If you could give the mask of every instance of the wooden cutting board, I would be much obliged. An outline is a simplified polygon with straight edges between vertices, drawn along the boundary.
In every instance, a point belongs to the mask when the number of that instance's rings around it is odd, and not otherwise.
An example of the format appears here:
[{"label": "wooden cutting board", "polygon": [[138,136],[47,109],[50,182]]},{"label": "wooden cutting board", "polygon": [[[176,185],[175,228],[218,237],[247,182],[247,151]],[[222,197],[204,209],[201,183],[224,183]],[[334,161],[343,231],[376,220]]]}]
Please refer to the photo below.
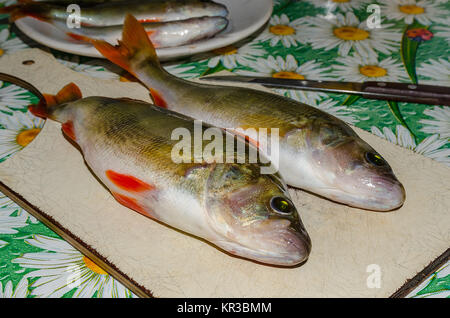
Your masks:
[{"label": "wooden cutting board", "polygon": [[[388,297],[439,256],[443,259],[449,254],[442,254],[450,246],[450,168],[390,143],[369,133],[356,129],[359,134],[386,158],[405,187],[408,196],[403,207],[395,211],[384,213],[366,211],[341,205],[299,190],[289,189],[312,240],[312,251],[309,259],[303,266],[292,268],[276,268],[233,257],[220,251],[208,243],[172,229],[121,206],[88,170],[79,151],[63,137],[59,124],[48,120],[41,132],[29,146],[0,165],[0,189],[123,283],[139,296],[174,297]],[[19,77],[35,86],[42,92],[54,94],[67,83],[74,82],[81,88],[84,96],[97,95],[113,97],[127,97],[150,101],[149,93],[141,84],[91,78],[72,71],[60,64],[50,55],[38,49],[31,49],[0,57],[0,71]]]}]

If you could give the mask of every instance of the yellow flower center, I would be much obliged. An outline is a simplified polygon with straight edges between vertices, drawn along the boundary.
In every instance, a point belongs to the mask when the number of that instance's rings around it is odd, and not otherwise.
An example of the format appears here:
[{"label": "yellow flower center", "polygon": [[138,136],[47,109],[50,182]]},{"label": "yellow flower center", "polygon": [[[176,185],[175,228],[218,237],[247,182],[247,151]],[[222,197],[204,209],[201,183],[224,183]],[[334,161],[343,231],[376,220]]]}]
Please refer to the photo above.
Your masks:
[{"label": "yellow flower center", "polygon": [[332,0],[333,2],[340,3],[345,3],[351,1],[349,0]]},{"label": "yellow flower center", "polygon": [[281,71],[273,74],[272,77],[277,78],[295,79],[297,79],[302,80],[306,78],[302,75],[294,72],[285,71]]},{"label": "yellow flower center", "polygon": [[237,49],[236,47],[229,45],[231,46],[228,46],[220,48],[213,50],[213,54],[214,53],[217,55],[229,55],[236,54],[238,50]]},{"label": "yellow flower center", "polygon": [[271,26],[269,29],[270,32],[276,35],[291,35],[295,33],[295,29],[289,26],[285,25],[273,25],[275,26]]},{"label": "yellow flower center", "polygon": [[88,268],[94,272],[101,275],[107,275],[107,272],[106,272],[97,265],[91,260],[88,257],[84,256],[83,256],[83,261]]},{"label": "yellow flower center", "polygon": [[346,40],[351,40],[355,41],[364,40],[368,38],[370,34],[366,31],[365,30],[354,27],[348,26],[343,26],[345,27],[340,27],[333,30],[334,35],[341,39]]},{"label": "yellow flower center", "polygon": [[0,48],[0,55],[1,57],[4,53],[4,50]]},{"label": "yellow flower center", "polygon": [[16,136],[16,143],[23,147],[27,146],[39,133],[42,130],[39,128],[34,128],[26,130],[25,130],[21,132]]},{"label": "yellow flower center", "polygon": [[381,67],[374,65],[366,65],[359,68],[361,74],[368,77],[381,77],[386,75],[387,74],[387,70]]},{"label": "yellow flower center", "polygon": [[422,14],[425,12],[425,9],[422,7],[414,5],[402,5],[404,6],[399,6],[399,10],[404,13],[407,14],[415,15]]}]

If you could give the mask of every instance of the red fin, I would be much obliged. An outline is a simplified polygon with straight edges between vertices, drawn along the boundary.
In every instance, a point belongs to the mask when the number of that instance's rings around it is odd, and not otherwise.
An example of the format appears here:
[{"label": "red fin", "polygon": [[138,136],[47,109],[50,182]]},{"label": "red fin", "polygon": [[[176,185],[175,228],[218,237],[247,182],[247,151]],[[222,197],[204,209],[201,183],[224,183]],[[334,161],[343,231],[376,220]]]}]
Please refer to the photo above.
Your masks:
[{"label": "red fin", "polygon": [[39,103],[35,105],[31,105],[28,107],[31,113],[37,116],[45,118],[49,117],[49,108],[56,106],[60,104],[77,100],[83,97],[82,96],[81,92],[77,85],[73,83],[69,83],[69,84],[63,87],[56,95],[44,94]]},{"label": "red fin", "polygon": [[45,102],[46,100],[47,107],[50,107],[69,102],[77,100],[82,98],[82,94],[79,88],[76,84],[72,83],[70,83],[65,86],[55,95],[44,94]]},{"label": "red fin", "polygon": [[150,92],[153,100],[156,106],[158,106],[162,108],[167,108],[167,104],[166,102],[159,92],[160,91],[155,90],[150,88]]},{"label": "red fin", "polygon": [[151,60],[159,65],[157,58],[155,49],[152,44],[143,26],[132,15],[128,14],[125,19],[122,36],[122,39],[117,46],[114,46],[105,41],[92,39],[90,41],[102,55],[114,63],[118,65],[134,75],[135,74],[130,65],[130,61],[136,53],[140,52]]},{"label": "red fin", "polygon": [[76,138],[74,130],[73,122],[72,121],[68,121],[62,124],[62,129],[64,133],[74,141],[76,141]]},{"label": "red fin", "polygon": [[39,5],[32,1],[19,1],[19,4],[15,4],[13,5],[0,8],[0,14],[10,14],[10,21],[13,22],[21,18],[29,16],[37,19],[43,21],[47,21],[49,20],[46,16],[49,8],[44,5]]},{"label": "red fin", "polygon": [[70,32],[65,33],[70,37],[78,41],[89,42],[89,43],[92,42],[92,39],[88,37],[74,33]]},{"label": "red fin", "polygon": [[29,111],[34,115],[39,117],[46,118],[48,117],[48,114],[47,105],[45,101],[45,99],[41,99],[38,104],[33,104],[28,106]]},{"label": "red fin", "polygon": [[133,176],[129,175],[121,174],[111,170],[107,170],[106,173],[107,178],[115,185],[120,188],[127,191],[134,192],[140,192],[154,189],[155,187]]},{"label": "red fin", "polygon": [[158,19],[141,19],[137,21],[140,23],[152,23],[159,22],[162,20]]},{"label": "red fin", "polygon": [[258,141],[251,137],[240,131],[235,129],[231,129],[230,132],[241,137],[247,141],[247,142],[251,144],[257,148],[260,146]]},{"label": "red fin", "polygon": [[116,192],[111,192],[116,200],[121,204],[144,215],[147,216],[152,217],[151,212],[147,212],[145,208],[138,204],[136,199],[120,194]]}]

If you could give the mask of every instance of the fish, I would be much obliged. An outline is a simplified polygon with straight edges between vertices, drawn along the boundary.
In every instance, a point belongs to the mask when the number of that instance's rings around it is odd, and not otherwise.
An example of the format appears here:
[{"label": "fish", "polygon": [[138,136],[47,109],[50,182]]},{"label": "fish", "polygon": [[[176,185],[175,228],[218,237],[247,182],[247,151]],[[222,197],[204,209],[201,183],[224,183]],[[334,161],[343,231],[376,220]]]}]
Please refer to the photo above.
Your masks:
[{"label": "fish", "polygon": [[[110,98],[99,96],[84,97],[76,84],[70,83],[62,88],[56,95],[45,95],[37,104],[29,106],[30,112],[37,116],[60,122],[64,135],[78,146],[89,168],[119,203],[143,215],[207,241],[232,255],[266,264],[282,266],[294,266],[307,261],[311,248],[311,240],[290,197],[286,184],[277,173],[261,174],[262,163],[245,160],[241,163],[237,160],[248,158],[247,152],[238,151],[239,146],[252,146],[221,129],[203,124],[198,124],[192,119],[148,103],[127,98]],[[235,138],[234,147],[227,149],[224,142],[213,155],[205,152],[209,141],[201,139],[200,146],[191,146],[181,155],[182,161],[174,159],[172,152],[177,153],[178,140],[171,137],[176,128],[194,135],[197,128],[204,134],[212,128],[214,135]],[[236,161],[219,160],[221,156],[221,148],[224,155],[236,153]],[[201,156],[195,155],[196,149],[200,149]]]},{"label": "fish", "polygon": [[[243,87],[214,85],[189,81],[174,76],[164,70],[161,66],[154,48],[141,25],[132,15],[128,15],[125,22],[121,41],[115,46],[100,40],[90,41],[103,56],[126,70],[148,88],[156,105],[205,122],[211,125],[235,131],[253,129],[257,131],[261,128],[278,129],[279,139],[279,147],[271,154],[270,148],[266,153],[277,166],[281,175],[290,186],[303,189],[334,201],[363,209],[377,211],[390,211],[401,207],[406,197],[405,189],[386,160],[372,147],[357,135],[351,127],[336,117],[316,108],[273,93]],[[274,154],[278,154],[278,159],[274,158]]]},{"label": "fish", "polygon": [[[127,0],[78,0],[75,2],[79,5],[86,6],[90,5],[92,6],[109,2],[109,3],[116,2],[127,2]],[[69,5],[74,3],[74,1],[72,0],[33,0],[34,2],[45,3],[60,5]],[[30,0],[19,0],[20,3],[30,2]],[[141,0],[144,1],[153,1],[151,0]]]},{"label": "fish", "polygon": [[[223,17],[215,16],[217,17],[207,17],[193,18],[184,20],[167,22],[158,22],[144,23],[143,25],[147,34],[156,48],[164,48],[180,46],[192,43],[204,39],[212,37],[225,29],[228,24],[228,20]],[[63,32],[72,38],[79,41],[83,41],[84,37],[96,39],[102,39],[110,43],[114,43],[121,38],[122,26],[94,27],[69,28],[65,21],[54,20],[49,22]]]},{"label": "fish", "polygon": [[[79,18],[80,25],[88,27],[101,27],[118,25],[122,25],[127,13],[132,14],[138,18],[140,22],[162,22],[183,20],[197,17],[210,16],[218,16],[225,17],[229,14],[226,6],[211,1],[193,0],[131,0],[133,1],[104,3],[93,6],[81,7]],[[73,13],[64,6],[51,3],[28,1],[1,8],[0,13],[9,13],[11,22],[18,19],[29,16],[43,21],[54,20],[59,20],[66,21],[73,18]]]}]

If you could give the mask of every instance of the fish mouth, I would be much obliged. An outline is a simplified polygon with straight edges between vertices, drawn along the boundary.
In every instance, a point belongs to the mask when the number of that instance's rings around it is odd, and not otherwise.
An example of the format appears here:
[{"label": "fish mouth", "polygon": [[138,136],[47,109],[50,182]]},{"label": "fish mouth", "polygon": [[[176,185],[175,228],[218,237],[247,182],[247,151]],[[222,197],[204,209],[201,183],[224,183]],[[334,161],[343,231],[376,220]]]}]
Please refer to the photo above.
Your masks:
[{"label": "fish mouth", "polygon": [[382,212],[392,211],[402,206],[406,198],[406,192],[403,186],[395,177],[389,176],[372,176],[363,180],[362,184],[357,184],[349,189],[345,187],[323,189],[326,197],[334,201],[340,202],[356,208]]},{"label": "fish mouth", "polygon": [[215,241],[214,244],[237,256],[238,256],[258,262],[270,265],[289,267],[295,266],[304,263],[308,259],[311,249],[311,241],[308,235],[305,236],[303,233],[298,233],[295,228],[289,227],[287,229],[273,233],[266,233],[265,236],[265,246],[252,247],[251,244],[243,244],[237,241]]},{"label": "fish mouth", "polygon": [[379,187],[379,191],[375,191],[375,194],[372,196],[370,201],[372,202],[373,208],[379,211],[388,211],[396,209],[402,206],[406,198],[406,192],[402,184],[398,180],[390,178],[384,177],[373,177],[373,183]]}]

